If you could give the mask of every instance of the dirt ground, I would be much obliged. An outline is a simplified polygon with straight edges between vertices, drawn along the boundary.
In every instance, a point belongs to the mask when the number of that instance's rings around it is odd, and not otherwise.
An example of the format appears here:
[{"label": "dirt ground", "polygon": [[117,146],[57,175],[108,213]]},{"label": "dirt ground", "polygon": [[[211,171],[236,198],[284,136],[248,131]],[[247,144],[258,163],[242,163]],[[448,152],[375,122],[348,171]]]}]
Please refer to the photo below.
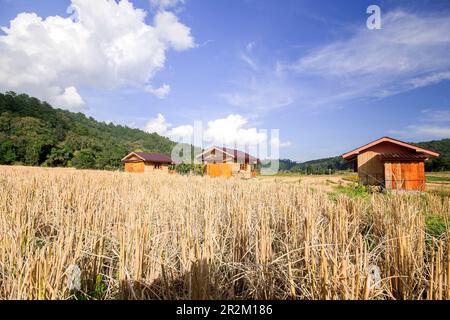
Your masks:
[{"label": "dirt ground", "polygon": [[[428,181],[426,185],[427,190],[429,191],[450,192],[450,181]],[[450,180],[450,172],[430,172],[425,174],[428,177],[438,177],[449,178]]]}]

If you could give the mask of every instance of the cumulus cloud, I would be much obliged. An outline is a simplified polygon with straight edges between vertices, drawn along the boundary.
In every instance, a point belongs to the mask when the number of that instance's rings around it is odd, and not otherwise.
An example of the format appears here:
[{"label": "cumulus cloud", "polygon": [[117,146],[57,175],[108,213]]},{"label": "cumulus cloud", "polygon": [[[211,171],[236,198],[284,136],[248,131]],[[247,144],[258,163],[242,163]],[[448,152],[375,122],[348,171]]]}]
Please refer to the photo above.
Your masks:
[{"label": "cumulus cloud", "polygon": [[[77,92],[80,87],[111,89],[126,86],[146,87],[154,75],[164,67],[167,51],[171,49],[179,51],[194,47],[194,41],[187,26],[181,23],[173,13],[160,10],[155,14],[152,25],[145,22],[146,12],[133,6],[128,0],[115,1],[111,0],[90,1],[86,0],[72,0],[70,17],[52,16],[43,18],[34,13],[20,13],[10,22],[10,26],[1,28],[5,34],[0,36],[0,90],[8,90],[23,91],[54,103],[58,106],[70,109],[83,107],[84,101]],[[167,84],[149,91],[163,98],[171,89]]]},{"label": "cumulus cloud", "polygon": [[52,97],[51,98],[50,102],[53,104],[62,108],[75,110],[80,109],[85,109],[82,107],[86,104],[82,98],[77,91],[75,87],[71,87],[65,88],[63,94]]},{"label": "cumulus cloud", "polygon": [[171,127],[171,124],[166,122],[166,120],[164,116],[160,113],[158,113],[156,117],[149,120],[144,129],[146,132],[151,133],[157,133],[157,134],[166,136],[168,132],[169,127]]},{"label": "cumulus cloud", "polygon": [[145,91],[149,92],[161,99],[165,98],[170,92],[171,89],[169,85],[167,84],[163,84],[161,87],[157,88],[153,88],[153,86],[149,85],[145,87]]},{"label": "cumulus cloud", "polygon": [[450,20],[448,15],[419,15],[402,11],[395,11],[383,14],[383,28],[379,30],[369,30],[363,27],[346,39],[333,42],[323,46],[300,58],[294,63],[282,66],[284,70],[295,73],[303,82],[303,87],[308,92],[303,98],[313,100],[318,103],[332,103],[346,100],[366,98],[380,98],[450,79]]},{"label": "cumulus cloud", "polygon": [[[259,130],[255,127],[248,127],[248,119],[241,115],[237,114],[231,114],[226,117],[208,121],[205,126],[203,124],[200,130],[202,144],[207,145],[230,146],[228,147],[239,146],[255,146],[268,143],[269,138],[266,130]],[[149,120],[144,130],[150,133],[154,132],[167,137],[175,141],[181,142],[194,143],[193,134],[198,130],[192,125],[184,125],[173,127],[165,118],[162,114],[158,114],[156,117]],[[270,138],[270,143],[275,146],[283,147],[287,147],[291,145],[290,141],[281,142],[278,136]]]},{"label": "cumulus cloud", "polygon": [[205,141],[215,145],[227,145],[240,144],[247,145],[251,144],[255,145],[264,141],[265,141],[266,137],[265,133],[257,131],[257,128],[245,128],[248,122],[248,119],[238,114],[231,114],[225,118],[212,120],[207,122],[207,127],[204,131],[203,137]]},{"label": "cumulus cloud", "polygon": [[158,37],[167,44],[174,49],[180,51],[192,48],[194,47],[194,42],[192,37],[190,34],[190,28],[183,24],[179,22],[178,18],[172,13],[166,11],[162,11],[157,13],[154,20],[154,24],[158,34]]},{"label": "cumulus cloud", "polygon": [[182,141],[187,138],[189,141],[193,134],[194,130],[192,125],[183,125],[172,128],[168,134],[168,135],[172,140],[177,141]]}]

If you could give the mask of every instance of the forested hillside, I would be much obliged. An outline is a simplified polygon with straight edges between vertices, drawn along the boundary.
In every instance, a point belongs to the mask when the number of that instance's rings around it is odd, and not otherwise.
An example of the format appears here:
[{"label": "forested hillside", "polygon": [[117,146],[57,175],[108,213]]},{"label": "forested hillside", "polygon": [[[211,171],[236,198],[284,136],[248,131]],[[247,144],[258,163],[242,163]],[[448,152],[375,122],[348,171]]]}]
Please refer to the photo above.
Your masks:
[{"label": "forested hillside", "polygon": [[280,159],[280,171],[288,171],[296,173],[315,174],[323,174],[331,172],[334,172],[338,170],[346,170],[351,168],[351,164],[350,164],[340,157],[336,156],[337,157],[332,157],[314,160],[303,162],[297,162],[286,159]]},{"label": "forested hillside", "polygon": [[75,113],[59,109],[54,109],[47,103],[26,95],[9,92],[0,96],[0,164],[16,164],[52,166],[72,166],[78,168],[112,169],[121,168],[121,158],[130,151],[139,150],[146,152],[158,152],[170,155],[174,143],[167,138],[158,135],[154,133],[150,134],[141,130],[97,121],[80,113]]},{"label": "forested hillside", "polygon": [[425,162],[425,166],[427,171],[450,171],[450,139],[443,139],[441,140],[436,140],[425,142],[415,143],[415,145],[435,151],[441,153],[440,157]]}]

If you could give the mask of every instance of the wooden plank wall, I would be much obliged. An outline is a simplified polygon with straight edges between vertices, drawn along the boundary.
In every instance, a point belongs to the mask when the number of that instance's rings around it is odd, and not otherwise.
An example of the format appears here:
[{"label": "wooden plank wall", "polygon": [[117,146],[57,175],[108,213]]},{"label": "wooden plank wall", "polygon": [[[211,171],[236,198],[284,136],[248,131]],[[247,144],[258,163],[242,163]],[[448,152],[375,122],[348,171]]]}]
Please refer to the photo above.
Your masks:
[{"label": "wooden plank wall", "polygon": [[144,162],[128,162],[126,163],[125,164],[125,172],[143,173],[145,169],[145,165]]},{"label": "wooden plank wall", "polygon": [[224,163],[220,163],[218,164],[207,164],[206,168],[207,174],[208,176],[215,177],[231,177],[232,175],[232,166],[229,164]]},{"label": "wooden plank wall", "polygon": [[383,164],[379,158],[379,154],[370,150],[359,155],[357,159],[358,171],[358,175],[360,180],[363,184],[372,185],[378,185],[382,184],[384,180],[385,170]]},{"label": "wooden plank wall", "polygon": [[425,191],[425,177],[424,162],[385,162],[385,171],[386,187],[387,189],[402,190],[416,190]]}]

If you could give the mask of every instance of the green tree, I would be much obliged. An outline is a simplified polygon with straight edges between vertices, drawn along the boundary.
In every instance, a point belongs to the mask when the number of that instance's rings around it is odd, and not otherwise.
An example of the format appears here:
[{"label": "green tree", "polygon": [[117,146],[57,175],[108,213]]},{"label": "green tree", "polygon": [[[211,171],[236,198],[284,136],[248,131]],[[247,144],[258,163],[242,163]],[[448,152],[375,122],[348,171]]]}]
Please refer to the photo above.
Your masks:
[{"label": "green tree", "polygon": [[15,147],[11,141],[5,141],[1,143],[0,144],[0,164],[9,164],[13,163],[16,159]]},{"label": "green tree", "polygon": [[96,161],[94,151],[90,149],[81,149],[83,150],[79,150],[75,151],[71,163],[72,166],[78,169],[88,169],[95,168],[95,165]]},{"label": "green tree", "polygon": [[69,163],[73,156],[73,153],[71,149],[66,146],[62,144],[55,147],[53,148],[47,158],[43,164],[44,166],[55,167],[64,167],[68,166]]}]

